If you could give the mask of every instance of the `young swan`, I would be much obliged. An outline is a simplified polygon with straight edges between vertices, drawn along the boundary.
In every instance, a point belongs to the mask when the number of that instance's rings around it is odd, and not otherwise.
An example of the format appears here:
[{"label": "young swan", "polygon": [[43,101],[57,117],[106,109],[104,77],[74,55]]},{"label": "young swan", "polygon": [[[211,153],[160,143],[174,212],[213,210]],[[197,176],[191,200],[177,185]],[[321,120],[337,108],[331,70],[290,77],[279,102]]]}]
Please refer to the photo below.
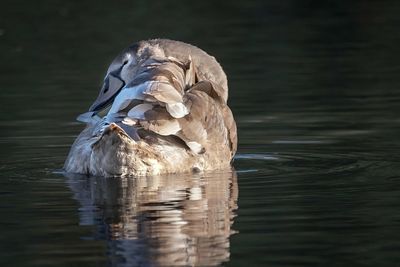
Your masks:
[{"label": "young swan", "polygon": [[[227,105],[228,91],[226,75],[217,61],[201,49],[182,42],[160,39],[137,42],[125,50],[113,61],[108,69],[103,86],[98,97],[87,112],[78,116],[78,120],[87,123],[86,127],[76,139],[65,162],[64,169],[68,172],[100,176],[153,175],[157,174],[222,169],[229,168],[237,147],[237,138],[236,125],[231,111]],[[111,105],[108,113],[103,117],[97,115]]]}]

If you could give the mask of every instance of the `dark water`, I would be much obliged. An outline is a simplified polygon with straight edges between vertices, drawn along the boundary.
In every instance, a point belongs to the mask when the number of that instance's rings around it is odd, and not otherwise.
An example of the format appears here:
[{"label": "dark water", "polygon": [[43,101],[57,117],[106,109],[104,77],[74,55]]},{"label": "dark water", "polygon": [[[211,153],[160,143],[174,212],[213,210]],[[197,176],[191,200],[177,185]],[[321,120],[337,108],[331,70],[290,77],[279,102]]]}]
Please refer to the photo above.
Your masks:
[{"label": "dark water", "polygon": [[[185,265],[216,266],[397,266],[400,259],[400,160],[399,154],[400,110],[400,34],[400,3],[392,1],[198,1],[191,3],[172,1],[118,1],[100,5],[98,1],[30,1],[2,0],[0,15],[0,144],[0,266],[172,266]],[[216,56],[225,68],[230,82],[230,102],[239,127],[239,149],[233,173],[214,173],[190,177],[180,175],[122,180],[65,176],[59,173],[69,148],[82,126],[74,121],[75,116],[87,109],[96,96],[104,73],[110,61],[123,48],[134,41],[151,37],[167,37],[195,44]]]}]

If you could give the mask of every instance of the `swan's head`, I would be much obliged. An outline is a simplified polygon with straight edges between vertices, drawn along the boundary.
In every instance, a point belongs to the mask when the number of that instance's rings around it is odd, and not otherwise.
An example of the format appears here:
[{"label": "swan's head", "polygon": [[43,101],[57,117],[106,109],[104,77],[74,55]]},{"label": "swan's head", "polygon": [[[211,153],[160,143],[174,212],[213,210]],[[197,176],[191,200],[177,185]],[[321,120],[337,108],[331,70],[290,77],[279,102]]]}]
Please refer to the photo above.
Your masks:
[{"label": "swan's head", "polygon": [[129,83],[134,78],[135,68],[137,68],[137,52],[138,46],[134,45],[125,50],[113,60],[109,67],[105,76],[103,85],[96,100],[88,110],[96,113],[100,111],[111,104],[115,98],[125,85]]},{"label": "swan's head", "polygon": [[164,64],[169,65],[164,67],[164,74],[162,73],[156,72],[150,75],[159,76],[174,76],[179,83],[181,83],[181,88],[189,87],[194,84],[196,78],[194,65],[189,54],[187,61],[182,62],[173,57],[166,56],[163,49],[158,46],[154,46],[140,43],[131,46],[126,49],[113,60],[107,71],[103,85],[96,100],[89,109],[90,112],[97,113],[112,104],[115,98],[123,88],[131,86],[137,75],[157,65]]}]

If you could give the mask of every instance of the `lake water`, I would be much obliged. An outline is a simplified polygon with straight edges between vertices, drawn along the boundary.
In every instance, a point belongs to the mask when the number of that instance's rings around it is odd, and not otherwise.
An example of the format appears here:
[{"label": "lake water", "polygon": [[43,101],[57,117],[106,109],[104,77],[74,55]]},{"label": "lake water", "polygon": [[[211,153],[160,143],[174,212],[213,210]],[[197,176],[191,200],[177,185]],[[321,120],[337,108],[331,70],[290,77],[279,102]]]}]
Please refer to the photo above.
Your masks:
[{"label": "lake water", "polygon": [[[76,2],[3,0],[0,12],[0,126],[0,266],[341,266],[396,266],[400,259],[400,45],[400,3],[393,1],[198,1],[191,3],[172,1],[119,1],[103,4],[90,0]],[[234,163],[235,171],[210,173],[195,176],[175,175],[128,179],[89,178],[62,174],[61,169],[71,144],[83,126],[74,120],[76,115],[86,110],[95,98],[107,67],[115,55],[132,42],[152,37],[166,37],[193,43],[217,57],[227,72],[230,85],[230,105],[237,121],[239,132],[239,149]]]}]

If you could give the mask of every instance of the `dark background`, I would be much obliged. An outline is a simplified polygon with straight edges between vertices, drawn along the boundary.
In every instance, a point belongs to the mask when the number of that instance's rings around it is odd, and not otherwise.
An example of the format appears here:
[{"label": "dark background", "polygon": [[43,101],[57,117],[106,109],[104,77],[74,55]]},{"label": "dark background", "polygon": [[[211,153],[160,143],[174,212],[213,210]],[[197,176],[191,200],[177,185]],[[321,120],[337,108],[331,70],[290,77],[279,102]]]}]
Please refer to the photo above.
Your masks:
[{"label": "dark background", "polygon": [[[216,56],[228,73],[231,89],[232,107],[243,107],[245,100],[263,112],[268,104],[278,104],[287,110],[303,91],[312,91],[314,97],[331,104],[330,98],[337,96],[378,94],[383,95],[396,91],[393,85],[396,81],[397,65],[399,54],[397,29],[399,5],[396,1],[232,1],[199,1],[183,4],[179,1],[118,1],[103,3],[95,1],[2,1],[0,20],[0,37],[2,100],[2,109],[9,111],[25,110],[18,116],[29,117],[38,109],[56,107],[68,101],[78,102],[83,109],[94,98],[107,66],[119,51],[137,40],[161,37],[180,40],[194,44]],[[63,117],[74,115],[64,109],[59,115]],[[31,110],[15,109],[14,104]],[[282,99],[282,90],[290,97]],[[366,105],[371,104],[366,102],[357,104]],[[6,118],[12,117],[0,112]],[[49,88],[49,84],[58,86]]]}]

